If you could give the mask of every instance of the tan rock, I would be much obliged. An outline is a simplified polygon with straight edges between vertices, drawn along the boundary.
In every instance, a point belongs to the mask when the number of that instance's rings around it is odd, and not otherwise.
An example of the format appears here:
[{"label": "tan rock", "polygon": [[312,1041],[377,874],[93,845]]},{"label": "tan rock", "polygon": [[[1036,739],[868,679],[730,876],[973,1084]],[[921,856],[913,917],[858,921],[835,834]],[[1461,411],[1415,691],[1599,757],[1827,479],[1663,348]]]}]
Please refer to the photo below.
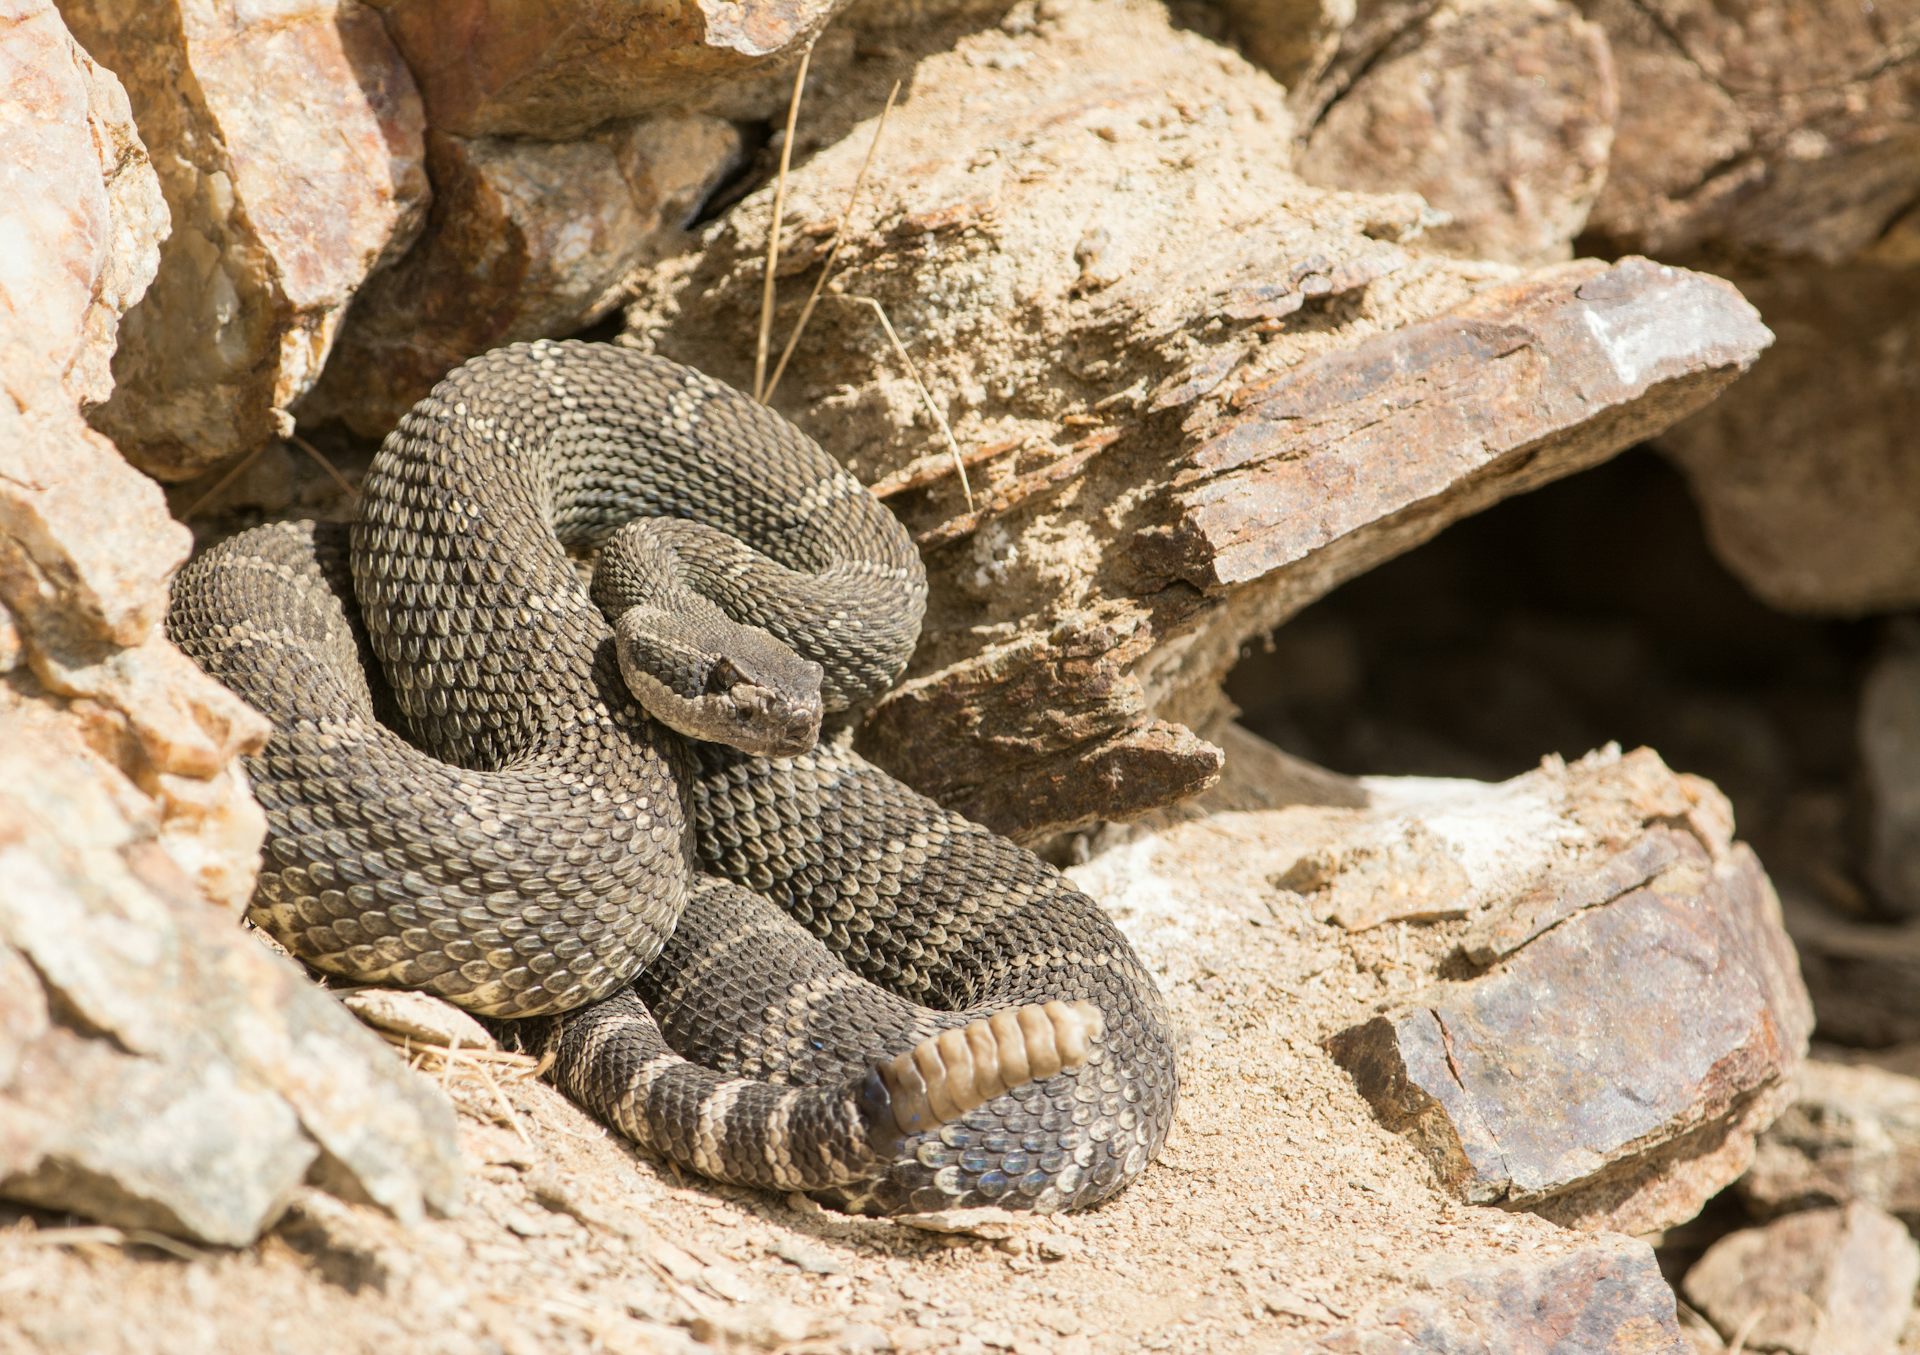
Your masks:
[{"label": "tan rock", "polygon": [[126,1226],[152,1228],[225,1245],[247,1244],[278,1215],[310,1172],[331,1187],[410,1219],[458,1203],[459,1175],[450,1107],[290,965],[205,906],[156,838],[156,814],[143,795],[86,747],[74,728],[43,710],[0,715],[0,975],[12,977],[0,1008],[0,1194]]},{"label": "tan rock", "polygon": [[1606,177],[1617,107],[1613,68],[1605,36],[1564,0],[1467,0],[1447,5],[1392,43],[1328,109],[1309,135],[1297,169],[1306,180],[1353,191],[1415,191],[1450,218],[1428,237],[1453,254],[1522,263],[1567,259]]},{"label": "tan rock", "polygon": [[353,0],[287,0],[243,10],[209,0],[65,0],[64,13],[87,48],[126,82],[143,139],[154,154],[174,223],[154,285],[124,321],[114,370],[117,392],[94,416],[137,466],[163,478],[180,479],[261,445],[288,426],[285,410],[316,380],[349,299],[371,271],[403,250],[423,220],[427,193],[418,92],[376,14]]},{"label": "tan rock", "polygon": [[1840,1063],[1814,1057],[1797,1074],[1793,1103],[1761,1137],[1752,1168],[1739,1182],[1741,1197],[1763,1217],[1814,1206],[1865,1202],[1900,1217],[1911,1226],[1920,1224],[1920,1080],[1867,1063]]},{"label": "tan rock", "polygon": [[514,135],[556,140],[575,137],[606,122],[689,102],[689,93],[738,78],[798,51],[846,0],[673,0],[642,6],[584,0],[368,0],[378,8],[420,83],[434,129],[465,136]]},{"label": "tan rock", "polygon": [[1920,1272],[1920,1248],[1898,1221],[1865,1204],[1812,1210],[1731,1234],[1712,1246],[1684,1277],[1684,1295],[1728,1339],[1743,1338],[1744,1349],[1800,1355],[1890,1355],[1908,1321]]},{"label": "tan rock", "polygon": [[366,436],[379,437],[448,370],[475,353],[513,341],[574,331],[600,317],[617,303],[628,272],[679,240],[682,226],[739,154],[739,134],[717,118],[687,114],[626,123],[575,142],[431,136],[429,157],[437,198],[429,230],[402,263],[373,277],[361,292],[321,383],[299,409],[303,418],[339,419]]},{"label": "tan rock", "polygon": [[1920,351],[1920,271],[1862,266],[1782,272],[1741,282],[1780,340],[1742,387],[1739,399],[1720,402],[1662,437],[1660,445],[1684,470],[1704,515],[1710,542],[1719,558],[1767,603],[1786,610],[1833,615],[1899,610],[1920,605],[1920,459],[1912,451],[1913,428],[1920,419],[1920,385],[1913,380],[1913,352]]},{"label": "tan rock", "polygon": [[73,401],[100,402],[111,392],[110,364],[121,314],[146,290],[169,222],[157,179],[134,127],[125,91],[112,73],[102,69],[72,40],[52,0],[8,0],[0,33],[0,189],[9,204],[10,231],[0,257],[0,352],[10,337],[31,347],[0,362],[0,374],[18,401],[23,363],[53,363]]}]

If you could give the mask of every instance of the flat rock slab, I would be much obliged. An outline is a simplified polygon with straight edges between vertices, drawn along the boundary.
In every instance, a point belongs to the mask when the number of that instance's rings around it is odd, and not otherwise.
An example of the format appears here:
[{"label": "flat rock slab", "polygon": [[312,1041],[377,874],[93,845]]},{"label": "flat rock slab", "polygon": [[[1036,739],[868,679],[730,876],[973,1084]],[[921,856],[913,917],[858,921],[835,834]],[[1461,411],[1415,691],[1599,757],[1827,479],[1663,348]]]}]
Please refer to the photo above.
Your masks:
[{"label": "flat rock slab", "polygon": [[1788,1101],[1790,1078],[1806,1049],[1812,1015],[1769,883],[1751,851],[1728,840],[1711,815],[1661,813],[1654,768],[1641,755],[1636,774],[1615,782],[1657,792],[1640,835],[1617,834],[1585,860],[1553,867],[1542,882],[1490,906],[1462,938],[1462,957],[1493,966],[1473,977],[1444,982],[1330,1037],[1326,1043],[1386,1124],[1418,1145],[1446,1187],[1469,1202],[1531,1208],[1570,1226],[1649,1232],[1684,1220],[1747,1167],[1755,1136]]},{"label": "flat rock slab", "polygon": [[1684,1278],[1687,1300],[1727,1338],[1744,1337],[1744,1349],[1798,1355],[1891,1355],[1912,1312],[1916,1285],[1920,1280],[1920,1248],[1899,1221],[1865,1204],[1794,1214],[1764,1226],[1735,1232],[1711,1246]]},{"label": "flat rock slab", "polygon": [[[1040,21],[954,34],[916,66],[912,98],[893,108],[819,306],[773,401],[884,495],[927,554],[935,599],[909,679],[874,710],[860,735],[862,750],[922,790],[998,829],[1028,838],[1193,797],[1220,775],[1221,751],[1195,730],[1222,711],[1217,683],[1243,645],[1334,587],[1502,499],[1602,461],[1702,405],[1753,361],[1771,337],[1741,296],[1720,280],[1635,259],[1524,268],[1448,258],[1426,240],[1432,214],[1418,198],[1321,190],[1290,172],[1296,148],[1286,93],[1270,77],[1146,3],[1061,0]],[[750,387],[773,194],[763,189],[706,229],[695,252],[641,276],[629,321],[633,341]],[[822,148],[790,175],[774,328],[774,352],[803,307],[868,152],[889,81],[856,61],[813,97]],[[859,297],[881,302],[956,439],[971,491],[872,311]]]}]

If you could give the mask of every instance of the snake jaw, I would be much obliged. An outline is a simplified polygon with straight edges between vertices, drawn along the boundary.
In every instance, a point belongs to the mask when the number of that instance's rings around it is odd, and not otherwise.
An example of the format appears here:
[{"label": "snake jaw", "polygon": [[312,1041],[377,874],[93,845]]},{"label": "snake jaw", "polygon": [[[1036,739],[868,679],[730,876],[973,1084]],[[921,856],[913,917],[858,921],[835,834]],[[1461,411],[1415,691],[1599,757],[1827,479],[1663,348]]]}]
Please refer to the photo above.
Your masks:
[{"label": "snake jaw", "polygon": [[803,658],[769,633],[712,615],[678,616],[654,607],[635,606],[614,621],[616,656],[629,692],[651,716],[685,737],[722,744],[759,756],[789,756],[805,752],[816,744],[824,711],[821,666]]}]

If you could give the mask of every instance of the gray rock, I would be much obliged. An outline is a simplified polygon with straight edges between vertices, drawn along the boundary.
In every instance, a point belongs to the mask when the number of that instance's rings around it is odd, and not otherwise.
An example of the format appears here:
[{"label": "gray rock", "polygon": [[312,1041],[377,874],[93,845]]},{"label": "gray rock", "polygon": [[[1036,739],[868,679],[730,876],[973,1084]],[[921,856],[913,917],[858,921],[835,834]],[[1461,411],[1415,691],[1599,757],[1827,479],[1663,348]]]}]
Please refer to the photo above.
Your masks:
[{"label": "gray rock", "polygon": [[1752,1167],[1738,1186],[1749,1207],[1765,1217],[1812,1206],[1865,1202],[1899,1216],[1911,1226],[1920,1226],[1920,1080],[1870,1065],[1852,1065],[1813,1059],[1799,1070],[1792,1104],[1761,1137]]}]

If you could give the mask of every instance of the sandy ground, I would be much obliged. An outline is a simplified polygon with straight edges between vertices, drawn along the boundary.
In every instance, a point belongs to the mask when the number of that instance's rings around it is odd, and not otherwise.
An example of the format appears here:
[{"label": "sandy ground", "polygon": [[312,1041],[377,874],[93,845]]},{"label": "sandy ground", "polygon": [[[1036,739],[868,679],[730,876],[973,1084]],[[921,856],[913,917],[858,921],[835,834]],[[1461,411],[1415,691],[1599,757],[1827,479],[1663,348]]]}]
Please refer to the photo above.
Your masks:
[{"label": "sandy ground", "polygon": [[[1184,826],[1166,837],[1128,833],[1075,872],[1109,904],[1159,976],[1181,1029],[1184,1089],[1177,1125],[1160,1160],[1120,1198],[1089,1214],[1023,1221],[993,1215],[956,1234],[836,1215],[809,1202],[690,1182],[638,1155],[513,1062],[422,1064],[458,1102],[471,1181],[461,1216],[406,1231],[375,1212],[310,1194],[258,1248],[241,1254],[159,1246],[49,1215],[13,1213],[0,1228],[0,1351],[524,1352],[722,1349],[1067,1352],[1299,1350],[1466,1269],[1563,1254],[1592,1243],[1531,1216],[1465,1207],[1440,1196],[1413,1148],[1382,1130],[1317,1040],[1423,981],[1452,938],[1451,926],[1390,925],[1354,936],[1321,921],[1271,881],[1301,850],[1254,808],[1263,792],[1243,775],[1178,817]],[[1315,809],[1294,811],[1309,835]]]}]

